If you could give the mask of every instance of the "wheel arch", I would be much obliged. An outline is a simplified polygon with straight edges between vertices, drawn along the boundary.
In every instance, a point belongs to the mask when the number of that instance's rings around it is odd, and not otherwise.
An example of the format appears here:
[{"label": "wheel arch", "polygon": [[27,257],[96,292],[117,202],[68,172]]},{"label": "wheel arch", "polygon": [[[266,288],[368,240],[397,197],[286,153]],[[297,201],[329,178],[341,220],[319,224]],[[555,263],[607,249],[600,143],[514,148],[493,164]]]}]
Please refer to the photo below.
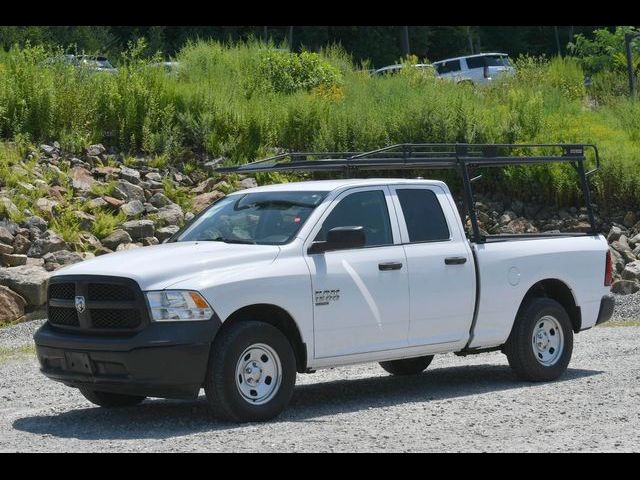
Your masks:
[{"label": "wheel arch", "polygon": [[571,321],[574,333],[578,333],[581,329],[582,323],[581,310],[576,301],[572,290],[566,283],[561,280],[553,278],[549,278],[537,282],[531,286],[523,298],[519,307],[516,318],[520,315],[524,307],[531,298],[549,298],[554,300],[561,304],[566,311]]},{"label": "wheel arch", "polygon": [[276,305],[263,303],[244,306],[235,311],[224,320],[217,335],[234,325],[238,322],[250,320],[268,323],[279,329],[288,339],[294,351],[296,362],[296,368],[299,373],[304,373],[307,369],[307,349],[298,326],[291,314],[286,310]]}]

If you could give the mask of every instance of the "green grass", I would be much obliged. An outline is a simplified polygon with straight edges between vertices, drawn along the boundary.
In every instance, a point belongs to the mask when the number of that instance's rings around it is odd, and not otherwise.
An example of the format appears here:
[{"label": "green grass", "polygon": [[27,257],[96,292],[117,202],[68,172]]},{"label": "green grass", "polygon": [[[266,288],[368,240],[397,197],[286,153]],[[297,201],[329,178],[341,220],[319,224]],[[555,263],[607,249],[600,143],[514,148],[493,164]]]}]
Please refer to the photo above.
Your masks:
[{"label": "green grass", "polygon": [[[517,62],[518,74],[483,88],[456,85],[408,70],[399,76],[369,77],[339,48],[330,48],[318,54],[275,52],[273,46],[254,41],[232,45],[211,41],[200,41],[187,44],[176,56],[181,69],[171,76],[141,60],[142,44],[132,46],[115,75],[93,74],[61,64],[46,64],[46,59],[56,53],[40,47],[10,50],[4,57],[4,67],[0,82],[0,138],[36,143],[58,139],[68,151],[79,152],[90,143],[100,142],[126,153],[125,165],[132,165],[140,153],[150,157],[149,166],[186,165],[186,171],[195,167],[188,161],[196,156],[223,157],[231,164],[242,163],[286,149],[326,151],[372,149],[400,142],[578,142],[598,144],[602,159],[602,171],[594,180],[594,200],[604,207],[615,204],[633,207],[640,202],[640,170],[637,165],[640,142],[640,106],[623,95],[617,73],[600,72],[590,90],[585,89],[581,66],[574,58],[520,58]],[[514,169],[485,176],[477,188],[492,191],[499,185],[504,194],[530,191],[533,184],[546,202],[571,203],[579,198],[576,176],[569,166],[548,165]],[[15,185],[18,174],[0,162],[0,177]],[[168,187],[166,193],[181,205],[189,206],[185,193]]]},{"label": "green grass", "polygon": [[640,327],[640,319],[623,319],[621,320],[611,320],[602,324],[597,326],[598,327]]},{"label": "green grass", "polygon": [[8,361],[21,358],[25,356],[31,356],[35,355],[35,347],[33,344],[31,344],[15,347],[0,347],[0,365]]},{"label": "green grass", "polygon": [[101,240],[107,237],[117,229],[118,225],[126,221],[126,215],[120,211],[116,214],[106,211],[95,212],[95,220],[92,225],[91,229],[91,233]]}]

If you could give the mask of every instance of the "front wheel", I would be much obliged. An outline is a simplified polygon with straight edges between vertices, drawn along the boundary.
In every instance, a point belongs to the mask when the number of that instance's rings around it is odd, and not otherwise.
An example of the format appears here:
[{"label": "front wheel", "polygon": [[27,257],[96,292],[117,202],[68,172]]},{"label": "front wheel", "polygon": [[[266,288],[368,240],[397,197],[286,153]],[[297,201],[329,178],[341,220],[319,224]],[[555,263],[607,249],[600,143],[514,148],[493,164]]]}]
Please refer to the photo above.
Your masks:
[{"label": "front wheel", "polygon": [[224,417],[239,422],[268,420],[276,416],[285,409],[292,395],[296,378],[296,359],[290,343],[284,334],[272,325],[257,321],[243,321],[232,326],[217,338],[212,347],[205,387],[207,399],[212,408]]},{"label": "front wheel", "polygon": [[572,324],[566,311],[559,303],[552,299],[546,298],[535,298],[527,302],[516,320],[511,333],[504,348],[505,353],[512,368],[521,379],[534,382],[555,380],[566,371],[571,358],[573,346],[573,335]]},{"label": "front wheel", "polygon": [[137,396],[92,390],[84,387],[79,388],[79,390],[84,397],[92,403],[101,407],[110,408],[118,408],[138,405],[140,403],[147,397],[143,396]]}]

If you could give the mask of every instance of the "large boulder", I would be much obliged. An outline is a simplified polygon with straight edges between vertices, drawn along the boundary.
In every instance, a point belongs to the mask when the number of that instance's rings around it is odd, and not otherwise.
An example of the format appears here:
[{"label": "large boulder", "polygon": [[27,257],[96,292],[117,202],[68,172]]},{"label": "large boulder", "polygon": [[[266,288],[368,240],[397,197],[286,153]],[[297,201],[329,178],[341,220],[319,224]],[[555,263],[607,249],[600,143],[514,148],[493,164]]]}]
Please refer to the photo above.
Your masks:
[{"label": "large boulder", "polygon": [[24,317],[26,302],[24,298],[15,292],[5,286],[0,286],[0,322],[13,322],[21,320]]},{"label": "large boulder", "polygon": [[19,233],[15,236],[13,244],[14,249],[14,253],[21,254],[26,254],[30,247],[32,243],[27,236]]},{"label": "large boulder", "polygon": [[42,217],[36,216],[30,216],[24,223],[25,227],[29,229],[36,229],[42,231],[40,232],[44,232],[47,230],[48,226],[47,222]]},{"label": "large boulder", "polygon": [[202,194],[197,196],[193,198],[193,207],[196,212],[201,211],[215,201],[225,196],[224,193],[217,191],[213,191],[211,192]]},{"label": "large boulder", "polygon": [[13,242],[15,237],[14,236],[10,230],[6,226],[0,225],[0,243],[5,243],[3,244],[11,245]]},{"label": "large boulder", "polygon": [[160,208],[174,204],[171,200],[162,193],[158,192],[159,193],[156,193],[150,198],[149,203],[155,207]]},{"label": "large boulder", "polygon": [[168,227],[159,228],[156,232],[156,237],[161,243],[172,236],[180,230],[180,229],[181,228],[176,225],[166,226]]},{"label": "large boulder", "polygon": [[637,282],[629,280],[623,280],[625,279],[616,281],[612,284],[611,291],[614,293],[624,295],[635,293],[640,290],[640,286]]},{"label": "large boulder", "polygon": [[84,260],[84,258],[80,253],[64,250],[62,251],[54,252],[46,254],[42,257],[44,261],[44,268],[48,271],[53,271],[65,266],[80,262]]},{"label": "large boulder", "polygon": [[28,251],[27,255],[30,257],[41,257],[47,253],[54,252],[67,249],[68,247],[67,243],[53,231],[47,230],[43,236],[34,241]]},{"label": "large boulder", "polygon": [[140,240],[146,237],[153,237],[155,232],[154,226],[154,222],[150,220],[132,220],[122,224],[122,228],[130,235],[132,239],[136,240]]},{"label": "large boulder", "polygon": [[640,281],[640,260],[636,260],[627,264],[624,268],[622,272],[622,278],[626,280],[631,280]]},{"label": "large boulder", "polygon": [[50,274],[42,267],[30,265],[8,268],[0,268],[0,284],[9,288],[23,297],[29,306],[39,306],[46,303],[47,284]]},{"label": "large boulder", "polygon": [[93,185],[96,181],[92,176],[90,171],[82,167],[73,167],[69,172],[72,183],[73,189],[85,192],[90,190]]},{"label": "large boulder", "polygon": [[138,216],[145,212],[145,208],[143,204],[140,200],[134,200],[125,204],[120,207],[121,211],[129,218]]},{"label": "large boulder", "polygon": [[19,214],[19,211],[15,204],[8,198],[4,197],[0,197],[0,213],[4,212],[5,213],[12,216],[15,215]]},{"label": "large boulder", "polygon": [[257,181],[253,178],[245,178],[239,182],[239,184],[238,188],[240,189],[244,189],[253,188],[258,186]]},{"label": "large boulder", "polygon": [[178,205],[174,204],[169,206],[160,208],[156,214],[157,221],[160,226],[173,225],[181,225],[184,221],[184,213]]},{"label": "large boulder", "polygon": [[27,256],[22,254],[14,254],[0,253],[0,265],[7,267],[14,267],[24,265],[27,263]]},{"label": "large boulder", "polygon": [[137,185],[135,185],[125,180],[119,180],[115,188],[113,193],[113,197],[126,202],[134,200],[138,200],[142,202],[146,200],[143,188]]},{"label": "large boulder", "polygon": [[125,230],[121,229],[117,229],[108,236],[102,239],[102,245],[107,248],[111,250],[115,250],[120,244],[124,244],[131,243],[132,239],[130,235]]},{"label": "large boulder", "polygon": [[129,182],[136,185],[140,183],[140,171],[124,166],[120,167],[120,178]]},{"label": "large boulder", "polygon": [[103,154],[106,152],[106,148],[101,144],[95,144],[89,146],[86,151],[87,156],[98,156]]},{"label": "large boulder", "polygon": [[10,254],[14,253],[14,248],[13,246],[4,244],[5,243],[0,243],[0,254]]},{"label": "large boulder", "polygon": [[619,239],[623,232],[621,228],[617,226],[612,226],[607,236],[607,241],[610,243]]}]

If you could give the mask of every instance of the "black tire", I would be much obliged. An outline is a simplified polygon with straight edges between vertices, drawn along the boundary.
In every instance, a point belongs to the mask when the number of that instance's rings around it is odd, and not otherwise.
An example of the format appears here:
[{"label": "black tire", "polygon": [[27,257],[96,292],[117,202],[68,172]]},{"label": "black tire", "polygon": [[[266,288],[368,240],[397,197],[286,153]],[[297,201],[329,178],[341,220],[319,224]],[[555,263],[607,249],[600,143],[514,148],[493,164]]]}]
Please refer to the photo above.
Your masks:
[{"label": "black tire", "polygon": [[[507,357],[509,364],[520,379],[533,382],[539,382],[555,380],[565,372],[571,359],[573,344],[573,331],[570,319],[564,308],[555,300],[547,298],[533,298],[524,305],[515,321],[512,331],[505,345],[503,350]],[[553,364],[545,365],[539,361],[538,356],[542,357],[532,344],[532,340],[535,329],[542,325],[540,322],[545,316],[549,316],[556,320],[562,331],[563,347]]]},{"label": "black tire", "polygon": [[433,359],[433,355],[426,356],[411,358],[389,361],[379,362],[380,365],[384,370],[393,375],[414,375],[419,374],[425,370],[429,366]]},{"label": "black tire", "polygon": [[[241,321],[217,336],[212,346],[205,383],[205,393],[210,406],[215,413],[226,419],[238,422],[263,421],[274,418],[286,408],[292,396],[296,379],[296,361],[293,349],[287,337],[275,327],[267,323],[258,321]],[[236,367],[245,350],[255,344],[263,344],[275,351],[281,364],[280,384],[266,403],[258,405],[252,403],[242,395],[236,381]]]},{"label": "black tire", "polygon": [[106,408],[119,408],[133,406],[140,404],[146,397],[144,396],[137,396],[113,393],[94,390],[84,387],[79,388],[82,395],[88,400],[94,404]]}]

